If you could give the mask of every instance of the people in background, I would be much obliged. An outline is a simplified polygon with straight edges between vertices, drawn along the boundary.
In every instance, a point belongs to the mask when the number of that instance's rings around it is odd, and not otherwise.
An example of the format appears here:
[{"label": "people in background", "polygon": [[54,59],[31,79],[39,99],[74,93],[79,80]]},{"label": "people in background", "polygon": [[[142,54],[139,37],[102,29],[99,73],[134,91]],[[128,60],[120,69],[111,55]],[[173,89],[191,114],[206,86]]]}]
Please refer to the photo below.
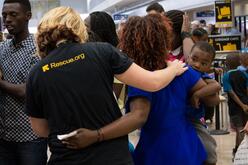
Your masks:
[{"label": "people in background", "polygon": [[216,35],[220,34],[218,30],[218,28],[216,28],[214,24],[208,24],[208,34],[211,35]]},{"label": "people in background", "polygon": [[124,19],[120,20],[120,21],[118,25],[117,33],[119,40],[123,31],[123,29],[126,23],[126,21],[127,20]]},{"label": "people in background", "polygon": [[191,31],[195,30],[195,29],[200,27],[200,22],[197,20],[195,20],[191,22]]},{"label": "people in background", "polygon": [[168,17],[172,24],[172,34],[173,32],[172,39],[172,45],[171,50],[168,55],[167,59],[174,61],[172,60],[176,59],[184,61],[185,60],[185,56],[184,55],[182,43],[183,39],[182,38],[181,31],[183,23],[183,18],[184,12],[183,12],[179,10],[171,10],[167,12],[166,11],[165,16]]},{"label": "people in background", "polygon": [[[90,14],[85,20],[85,21],[89,34],[90,41],[97,42],[105,42],[109,43],[115,47],[117,46],[119,41],[116,30],[114,21],[111,16],[107,13],[102,11],[91,12]],[[123,86],[123,84],[115,79],[115,84],[114,82],[113,88],[116,98],[118,99],[121,93]]]},{"label": "people in background", "polygon": [[146,8],[147,15],[148,14],[157,14],[158,13],[163,15],[165,12],[164,8],[163,7],[163,6],[156,2],[155,2],[151,4]]},{"label": "people in background", "polygon": [[197,29],[193,30],[192,34],[192,38],[195,43],[199,41],[203,41],[208,42],[208,32],[202,28],[195,28]]},{"label": "people in background", "polygon": [[[69,7],[58,7],[51,10],[43,16],[38,26],[36,37],[39,56],[43,59],[30,72],[26,89],[26,112],[30,117],[31,124],[36,134],[42,137],[49,137],[49,146],[51,154],[48,164],[54,164],[59,165],[72,164],[97,165],[101,164],[114,165],[120,164],[127,165],[133,164],[131,156],[129,152],[127,134],[139,127],[144,123],[145,117],[142,109],[131,112],[123,116],[122,115],[114,97],[112,90],[113,81],[114,77],[126,84],[131,85],[149,91],[155,91],[165,87],[178,75],[187,70],[182,62],[176,61],[169,63],[167,68],[151,72],[143,69],[134,63],[130,58],[108,43],[92,42],[87,42],[87,30],[79,14]],[[73,136],[60,140],[56,135],[67,134],[72,131],[76,131]]]},{"label": "people in background", "polygon": [[118,45],[118,37],[116,31],[115,24],[111,16],[107,13],[103,11],[97,11],[90,13],[90,14],[85,20],[86,25],[89,30],[93,32],[100,37],[101,41],[109,43],[115,47]]},{"label": "people in background", "polygon": [[47,161],[47,143],[46,139],[38,137],[32,130],[28,117],[24,112],[25,96],[25,87],[28,74],[30,70],[39,60],[38,56],[35,55],[36,49],[33,35],[30,34],[28,30],[28,24],[32,15],[30,2],[27,0],[5,0],[3,3],[2,14],[3,22],[9,33],[13,37],[0,44],[0,64],[2,75],[0,81],[0,93],[1,91],[0,100],[0,165],[45,165]]},{"label": "people in background", "polygon": [[[248,81],[247,74],[248,58],[248,54],[244,53],[239,58],[239,56],[235,54],[231,54],[226,57],[226,65],[229,71],[225,73],[223,77],[223,83],[224,91],[227,92],[228,96],[228,103],[231,126],[231,127],[236,133],[236,139],[235,146],[233,150],[233,155],[236,153],[237,149],[243,138],[243,134],[241,133],[240,132],[246,124],[248,117],[247,112],[248,114],[248,97],[247,93]],[[241,63],[246,69],[247,70],[243,70],[240,68],[236,69],[240,65],[240,61],[243,63]]]},{"label": "people in background", "polygon": [[206,21],[207,20],[203,20],[203,19],[199,21],[200,23],[199,27],[202,28],[207,31],[208,29]]}]

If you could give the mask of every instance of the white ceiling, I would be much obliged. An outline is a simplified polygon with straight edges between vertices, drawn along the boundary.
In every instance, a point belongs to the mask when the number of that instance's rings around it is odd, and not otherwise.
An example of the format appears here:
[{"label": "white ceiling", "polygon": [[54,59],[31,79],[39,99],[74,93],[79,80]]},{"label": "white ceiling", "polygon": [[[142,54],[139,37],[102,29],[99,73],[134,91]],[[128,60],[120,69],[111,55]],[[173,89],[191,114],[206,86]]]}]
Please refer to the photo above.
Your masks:
[{"label": "white ceiling", "polygon": [[89,12],[98,11],[99,11],[103,10],[112,13],[116,13],[114,12],[125,10],[134,7],[138,5],[147,4],[153,2],[158,1],[160,0],[104,0],[106,1],[101,1],[103,2],[93,8],[89,10]]}]

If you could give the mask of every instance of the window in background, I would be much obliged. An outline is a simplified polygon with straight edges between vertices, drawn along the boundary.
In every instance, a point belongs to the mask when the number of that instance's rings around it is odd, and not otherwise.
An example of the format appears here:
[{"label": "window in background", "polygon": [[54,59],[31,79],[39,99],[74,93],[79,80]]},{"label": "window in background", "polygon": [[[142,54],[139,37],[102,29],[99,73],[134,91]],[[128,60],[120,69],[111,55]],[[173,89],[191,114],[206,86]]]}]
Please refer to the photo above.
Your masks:
[{"label": "window in background", "polygon": [[29,1],[31,2],[32,9],[33,13],[32,11],[33,16],[32,19],[39,20],[40,20],[40,19],[44,14],[45,13],[49,10],[56,7],[60,6],[60,0],[33,0]]}]

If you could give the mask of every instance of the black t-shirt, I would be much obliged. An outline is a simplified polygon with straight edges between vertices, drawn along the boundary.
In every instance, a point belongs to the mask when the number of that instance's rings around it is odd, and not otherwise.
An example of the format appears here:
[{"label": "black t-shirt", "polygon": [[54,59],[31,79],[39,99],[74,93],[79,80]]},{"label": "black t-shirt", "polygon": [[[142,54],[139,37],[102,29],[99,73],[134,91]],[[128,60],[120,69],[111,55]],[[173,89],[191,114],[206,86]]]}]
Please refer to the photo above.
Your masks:
[{"label": "black t-shirt", "polygon": [[[232,88],[232,89],[238,97],[244,104],[248,104],[247,87],[247,77],[245,72],[238,70],[236,70],[229,73],[229,78],[230,84]],[[229,114],[232,115],[234,115],[238,114],[243,113],[243,111],[241,107],[233,100],[232,99],[228,99],[229,110]],[[231,98],[230,95],[229,98]]]},{"label": "black t-shirt", "polygon": [[128,57],[110,45],[103,43],[87,43],[83,44],[73,43],[67,43],[60,46],[52,52],[38,64],[34,67],[30,73],[26,91],[27,98],[26,101],[26,113],[30,116],[38,118],[43,118],[47,120],[50,127],[49,144],[52,155],[50,160],[50,164],[62,164],[77,165],[81,164],[98,165],[116,165],[133,164],[129,153],[127,136],[95,144],[85,149],[79,150],[72,150],[68,149],[57,139],[57,135],[68,133],[79,128],[98,129],[112,122],[121,117],[121,113],[114,97],[112,87],[114,74],[120,74],[126,71],[133,62]]}]

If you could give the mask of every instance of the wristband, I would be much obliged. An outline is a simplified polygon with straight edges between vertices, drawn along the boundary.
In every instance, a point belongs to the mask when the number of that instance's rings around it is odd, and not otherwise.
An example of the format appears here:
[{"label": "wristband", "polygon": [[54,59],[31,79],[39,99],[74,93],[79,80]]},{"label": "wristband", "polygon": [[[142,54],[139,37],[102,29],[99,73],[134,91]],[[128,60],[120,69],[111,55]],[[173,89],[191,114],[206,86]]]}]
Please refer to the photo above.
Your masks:
[{"label": "wristband", "polygon": [[102,129],[98,129],[97,132],[98,137],[97,138],[97,142],[100,142],[104,140],[104,135],[102,131]]}]

